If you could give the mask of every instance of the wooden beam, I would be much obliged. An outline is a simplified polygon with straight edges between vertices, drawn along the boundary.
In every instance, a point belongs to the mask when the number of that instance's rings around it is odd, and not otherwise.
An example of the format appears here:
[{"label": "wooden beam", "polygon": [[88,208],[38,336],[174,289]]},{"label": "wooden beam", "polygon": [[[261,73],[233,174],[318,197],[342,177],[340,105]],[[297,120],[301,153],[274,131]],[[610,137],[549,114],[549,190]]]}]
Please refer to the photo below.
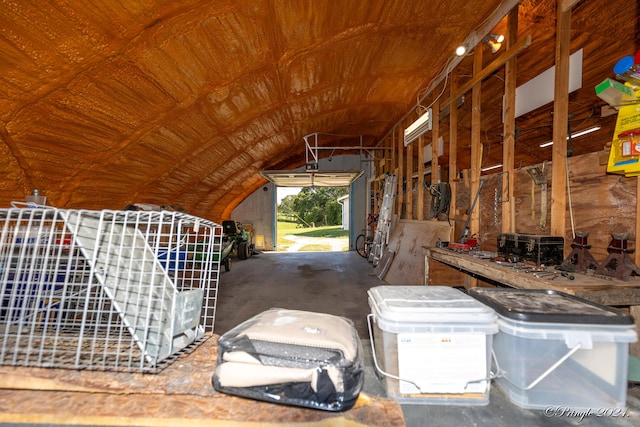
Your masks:
[{"label": "wooden beam", "polygon": [[420,136],[418,139],[417,154],[417,200],[416,219],[420,220],[424,220],[424,162],[424,137]]},{"label": "wooden beam", "polygon": [[[479,237],[480,219],[480,204],[478,201],[474,207],[473,202],[476,195],[480,190],[480,178],[482,162],[481,123],[481,112],[482,108],[481,97],[482,92],[481,87],[482,80],[480,78],[472,88],[471,127],[471,133],[470,178],[471,184],[470,188],[469,227],[469,235]],[[482,72],[482,49],[477,49],[474,51],[473,64],[473,73],[475,79],[476,74]],[[471,276],[466,276],[464,285],[467,289],[478,286],[478,279]]]},{"label": "wooden beam", "polygon": [[[515,232],[515,199],[514,195],[515,187],[514,183],[515,135],[515,103],[517,68],[517,57],[514,56],[505,63],[505,92],[504,101],[505,105],[504,114],[503,139],[503,175],[497,179],[502,179],[501,185],[502,213],[501,229],[503,233],[510,233]],[[508,14],[508,24],[506,42],[507,49],[516,42],[517,38],[518,24],[518,8],[517,6]]]},{"label": "wooden beam", "polygon": [[389,137],[389,146],[391,150],[391,163],[389,172],[390,172],[394,171],[397,167],[397,157],[395,147],[395,137],[396,133],[392,133]]},{"label": "wooden beam", "polygon": [[[470,210],[476,194],[479,190],[479,184],[481,171],[482,161],[481,126],[481,109],[482,111],[481,96],[482,92],[481,87],[481,79],[472,87],[471,128],[471,158],[470,171],[471,185]],[[478,235],[479,231],[480,217],[479,212],[481,203],[477,203],[473,210],[469,212],[470,217],[469,226],[470,235]],[[474,75],[482,70],[482,49],[476,49],[474,52],[473,65]]]},{"label": "wooden beam", "polygon": [[397,133],[393,132],[386,138],[389,142],[389,148],[391,148],[391,165],[388,172],[394,173],[392,172],[396,169],[396,152],[395,148],[396,134]]},{"label": "wooden beam", "polygon": [[[391,163],[393,155],[393,150],[391,150],[391,158],[387,158],[383,153],[383,157],[374,162],[375,167],[375,171],[384,173],[388,172],[392,165]],[[388,148],[389,138],[386,138],[382,143],[383,148]]]},{"label": "wooden beam", "polygon": [[582,0],[562,0],[561,11],[564,12],[571,11],[571,10],[575,5],[581,1]]},{"label": "wooden beam", "polygon": [[483,80],[496,70],[505,64],[509,60],[517,55],[531,44],[531,35],[527,35],[526,37],[518,42],[511,48],[507,50],[483,69],[474,74],[474,76],[457,90],[457,91],[440,104],[441,111],[452,104],[454,101],[467,92],[479,82]]},{"label": "wooden beam", "polygon": [[410,144],[407,146],[406,179],[406,213],[405,218],[409,219],[413,219],[413,191],[412,193],[413,185],[413,164],[414,160],[413,155],[413,148],[414,144]]},{"label": "wooden beam", "polygon": [[402,218],[404,198],[403,197],[403,187],[404,165],[404,155],[403,157],[404,149],[403,126],[397,126],[397,139],[396,143],[398,151],[398,173],[396,178],[397,180],[397,195],[396,199],[397,203],[397,214],[399,219]]},{"label": "wooden beam", "polygon": [[552,170],[551,213],[551,235],[565,236],[567,196],[566,191],[567,184],[566,173],[567,138],[568,128],[568,99],[569,77],[571,11],[562,11],[563,0],[557,0],[557,16],[555,74],[553,129]]},{"label": "wooden beam", "polygon": [[432,149],[431,172],[431,183],[435,184],[441,182],[438,176],[439,162],[438,158],[439,150],[439,140],[440,136],[439,131],[439,124],[440,116],[439,99],[436,99],[432,107],[433,120],[432,131]]},{"label": "wooden beam", "polygon": [[[457,103],[453,103],[450,108],[449,121],[449,135],[450,139],[449,144],[449,177],[451,188],[451,197],[450,212],[455,215],[456,209],[457,188],[459,176],[459,172],[457,168],[457,132],[458,110]],[[451,73],[450,94],[453,95],[457,90],[458,70],[454,69]],[[455,242],[458,237],[455,232],[455,227],[452,227],[451,242]]]}]

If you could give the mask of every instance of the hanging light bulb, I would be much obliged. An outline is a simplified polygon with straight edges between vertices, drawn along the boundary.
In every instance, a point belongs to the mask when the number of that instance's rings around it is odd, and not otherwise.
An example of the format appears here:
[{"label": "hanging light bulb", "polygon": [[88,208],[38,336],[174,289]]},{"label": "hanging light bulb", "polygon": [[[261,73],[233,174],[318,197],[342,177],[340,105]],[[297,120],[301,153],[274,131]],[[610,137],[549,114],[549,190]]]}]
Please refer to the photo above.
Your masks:
[{"label": "hanging light bulb", "polygon": [[500,50],[502,43],[504,40],[504,36],[502,35],[490,34],[483,38],[483,42],[490,46],[492,54],[493,53],[494,54],[499,50]]},{"label": "hanging light bulb", "polygon": [[467,47],[465,45],[461,45],[457,47],[455,53],[457,56],[461,56],[465,55],[466,51],[467,51]]},{"label": "hanging light bulb", "polygon": [[500,43],[504,42],[504,35],[500,34],[501,35],[497,35],[492,33],[487,36],[491,38],[494,40],[498,43]]}]

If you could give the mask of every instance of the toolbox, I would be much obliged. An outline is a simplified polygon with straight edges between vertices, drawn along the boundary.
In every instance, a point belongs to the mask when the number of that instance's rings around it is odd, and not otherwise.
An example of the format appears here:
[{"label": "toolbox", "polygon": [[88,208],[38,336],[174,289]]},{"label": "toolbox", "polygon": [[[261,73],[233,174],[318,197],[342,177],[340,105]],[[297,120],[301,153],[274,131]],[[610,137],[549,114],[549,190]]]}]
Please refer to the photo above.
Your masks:
[{"label": "toolbox", "polygon": [[263,312],[242,323],[218,338],[218,361],[212,380],[213,387],[218,391],[238,396],[276,403],[333,411],[347,410],[355,404],[364,381],[361,343],[351,320],[335,315],[305,311],[274,308]]},{"label": "toolbox", "polygon": [[564,238],[560,236],[556,236],[514,233],[500,233],[497,238],[497,250],[498,254],[507,258],[512,258],[517,261],[528,261],[540,266],[560,265],[564,260]]}]

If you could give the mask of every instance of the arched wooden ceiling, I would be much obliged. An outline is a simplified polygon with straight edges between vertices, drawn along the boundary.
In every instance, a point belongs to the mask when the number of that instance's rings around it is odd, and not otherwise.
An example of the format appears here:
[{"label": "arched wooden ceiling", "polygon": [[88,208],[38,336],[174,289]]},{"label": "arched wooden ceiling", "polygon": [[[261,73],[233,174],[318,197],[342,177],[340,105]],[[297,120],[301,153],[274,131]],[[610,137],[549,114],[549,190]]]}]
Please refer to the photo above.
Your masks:
[{"label": "arched wooden ceiling", "polygon": [[[0,206],[6,206],[38,187],[48,198],[49,203],[60,208],[119,209],[134,202],[178,205],[191,214],[218,220],[228,217],[234,207],[265,182],[259,172],[264,169],[290,169],[304,164],[303,135],[323,133],[322,145],[375,146],[416,104],[419,95],[439,73],[455,48],[476,28],[481,27],[502,2],[498,0],[455,0],[431,2],[416,0],[321,1],[317,0],[92,0],[3,0],[0,4],[0,174]],[[593,85],[610,76],[615,59],[633,53],[638,41],[636,0],[582,0],[574,8],[572,49],[585,46],[584,98],[575,94],[576,116],[597,112],[602,103],[593,95]],[[519,35],[532,34],[533,45],[519,57],[518,84],[553,65],[556,0],[521,1]],[[551,122],[548,110],[518,120],[532,148],[537,139],[548,137],[538,126]],[[502,96],[499,71],[483,85],[483,104],[498,111]],[[489,146],[499,144],[500,121],[488,113],[482,127]],[[582,144],[580,150],[600,150],[609,133]],[[538,150],[522,150],[524,163],[540,161]],[[469,159],[458,154],[462,169]],[[467,126],[462,112],[460,126]]]}]

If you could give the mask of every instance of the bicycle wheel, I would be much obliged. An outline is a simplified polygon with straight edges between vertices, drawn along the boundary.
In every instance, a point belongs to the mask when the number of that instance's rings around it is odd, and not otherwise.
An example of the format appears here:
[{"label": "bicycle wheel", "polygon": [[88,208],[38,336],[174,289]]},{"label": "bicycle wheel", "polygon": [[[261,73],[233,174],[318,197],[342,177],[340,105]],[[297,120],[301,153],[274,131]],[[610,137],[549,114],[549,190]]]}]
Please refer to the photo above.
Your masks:
[{"label": "bicycle wheel", "polygon": [[373,242],[374,241],[370,238],[366,239],[364,250],[364,256],[365,258],[369,258],[370,253]]},{"label": "bicycle wheel", "polygon": [[356,239],[355,248],[358,254],[364,258],[368,258],[368,254],[366,250],[366,238],[364,234],[360,234]]}]

